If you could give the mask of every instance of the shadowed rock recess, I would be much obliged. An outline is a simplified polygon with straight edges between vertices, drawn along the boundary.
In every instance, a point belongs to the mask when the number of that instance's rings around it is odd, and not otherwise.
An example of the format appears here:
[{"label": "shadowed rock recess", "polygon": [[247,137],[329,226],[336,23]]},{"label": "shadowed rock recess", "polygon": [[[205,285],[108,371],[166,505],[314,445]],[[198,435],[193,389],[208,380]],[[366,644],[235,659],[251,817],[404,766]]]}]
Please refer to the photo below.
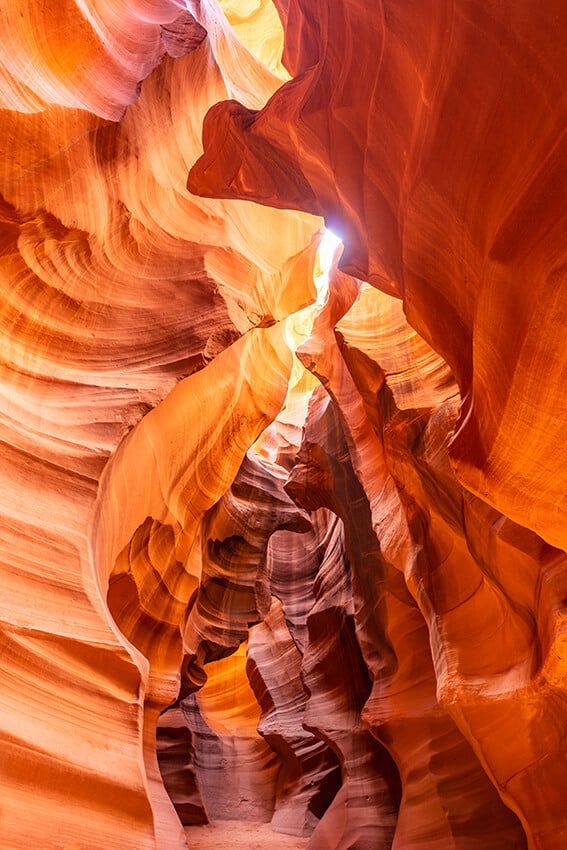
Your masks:
[{"label": "shadowed rock recess", "polygon": [[188,847],[301,847],[324,850],[566,850],[567,830],[567,4],[561,0],[263,0],[0,0],[0,560],[0,844],[3,850],[177,850]]}]

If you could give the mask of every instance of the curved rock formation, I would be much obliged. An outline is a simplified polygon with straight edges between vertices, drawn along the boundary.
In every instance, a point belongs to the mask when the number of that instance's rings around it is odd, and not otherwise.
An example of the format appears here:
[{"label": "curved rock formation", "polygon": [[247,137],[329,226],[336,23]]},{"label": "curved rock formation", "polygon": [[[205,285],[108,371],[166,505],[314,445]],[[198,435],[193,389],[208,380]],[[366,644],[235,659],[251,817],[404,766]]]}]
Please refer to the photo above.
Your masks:
[{"label": "curved rock formation", "polygon": [[302,654],[294,642],[287,626],[281,602],[274,600],[269,613],[262,623],[251,630],[248,648],[248,675],[258,702],[264,710],[257,729],[270,746],[280,757],[280,766],[275,791],[274,812],[271,822],[274,830],[282,833],[310,836],[342,785],[339,763],[332,750],[321,737],[316,737],[305,725],[305,717],[308,700],[302,676]]},{"label": "curved rock formation", "polygon": [[[71,0],[63,5],[32,0],[0,0],[0,399],[0,559],[0,828],[4,850],[123,850],[182,850],[187,826],[222,819],[262,822],[307,841],[309,850],[564,850],[567,839],[566,652],[567,530],[565,209],[567,11],[561,0],[537,2],[294,0]],[[323,223],[343,239],[329,261]]]},{"label": "curved rock formation", "polygon": [[331,8],[322,0],[292,0],[285,9],[286,41],[285,63],[295,78],[280,88],[259,114],[231,101],[212,108],[204,124],[205,155],[190,170],[189,189],[208,196],[248,199],[282,208],[306,209],[322,216],[344,238],[343,268],[403,298],[408,316],[421,335],[447,360],[459,382],[464,403],[451,450],[460,482],[511,518],[534,530],[555,546],[565,546],[567,477],[563,441],[564,418],[556,413],[556,400],[566,372],[565,354],[557,343],[564,325],[565,227],[563,194],[566,153],[564,142],[567,100],[563,84],[567,14],[560,0],[544,5],[505,2],[488,7],[463,0],[452,4],[421,2],[406,8],[395,0],[363,6],[353,0],[341,0]]}]

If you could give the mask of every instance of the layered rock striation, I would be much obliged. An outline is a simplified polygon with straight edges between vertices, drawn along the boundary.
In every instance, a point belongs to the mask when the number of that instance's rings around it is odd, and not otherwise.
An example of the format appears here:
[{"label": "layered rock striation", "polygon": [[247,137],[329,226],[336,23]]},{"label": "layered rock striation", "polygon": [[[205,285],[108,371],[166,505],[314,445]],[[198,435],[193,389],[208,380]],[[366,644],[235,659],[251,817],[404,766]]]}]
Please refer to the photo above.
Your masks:
[{"label": "layered rock striation", "polygon": [[[39,847],[51,850],[175,850],[186,847],[185,827],[225,819],[270,823],[273,830],[305,838],[309,850],[563,850],[567,839],[566,545],[565,252],[566,9],[560,1],[515,3],[282,0],[70,2],[61,7],[32,0],[0,0],[0,311],[0,529],[3,587],[0,597],[0,826],[5,850]],[[329,259],[324,224],[343,239]]]}]

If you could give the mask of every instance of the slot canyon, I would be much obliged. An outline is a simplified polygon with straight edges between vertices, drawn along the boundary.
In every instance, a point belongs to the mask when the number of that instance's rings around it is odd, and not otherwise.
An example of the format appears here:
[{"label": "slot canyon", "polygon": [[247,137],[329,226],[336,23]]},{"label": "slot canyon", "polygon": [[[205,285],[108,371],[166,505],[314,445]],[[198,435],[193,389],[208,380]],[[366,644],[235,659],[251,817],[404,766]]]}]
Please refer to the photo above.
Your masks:
[{"label": "slot canyon", "polygon": [[567,838],[567,3],[556,0],[0,0],[0,462],[0,847],[4,850],[255,850],[260,847],[340,850],[566,850]]}]

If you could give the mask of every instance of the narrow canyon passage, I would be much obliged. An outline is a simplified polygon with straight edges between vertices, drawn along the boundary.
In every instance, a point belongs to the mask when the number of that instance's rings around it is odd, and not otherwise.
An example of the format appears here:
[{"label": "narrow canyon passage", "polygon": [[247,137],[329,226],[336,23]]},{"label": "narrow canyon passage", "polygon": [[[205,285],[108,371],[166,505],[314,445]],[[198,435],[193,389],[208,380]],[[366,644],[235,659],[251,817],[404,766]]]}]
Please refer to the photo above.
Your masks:
[{"label": "narrow canyon passage", "polygon": [[567,845],[567,405],[567,205],[567,6],[563,0],[380,0],[67,0],[0,0],[0,844],[3,850],[261,850],[564,850]]}]

